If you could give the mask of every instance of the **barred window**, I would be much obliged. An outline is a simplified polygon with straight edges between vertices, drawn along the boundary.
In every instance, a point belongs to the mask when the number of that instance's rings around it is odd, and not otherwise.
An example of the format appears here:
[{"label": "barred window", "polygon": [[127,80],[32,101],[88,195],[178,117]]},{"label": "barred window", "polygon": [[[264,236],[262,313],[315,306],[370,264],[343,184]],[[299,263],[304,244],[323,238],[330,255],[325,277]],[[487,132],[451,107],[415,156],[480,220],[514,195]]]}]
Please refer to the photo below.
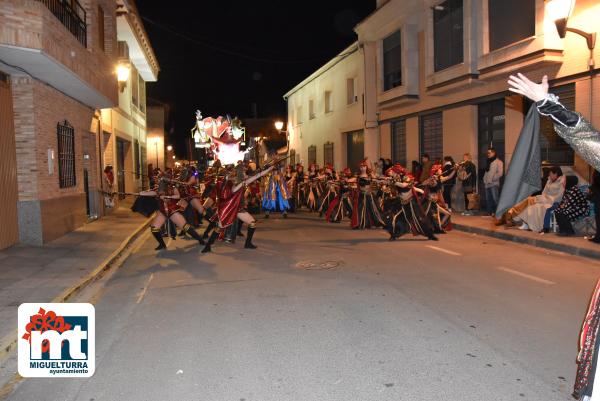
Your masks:
[{"label": "barred window", "polygon": [[391,123],[391,132],[392,154],[392,158],[395,163],[399,163],[404,166],[406,166],[406,120],[402,120]]},{"label": "barred window", "polygon": [[308,162],[309,166],[312,164],[316,164],[317,154],[317,147],[314,145],[312,145],[308,147]]},{"label": "barred window", "polygon": [[57,126],[58,161],[59,175],[59,184],[60,188],[67,188],[76,186],[75,166],[75,154],[74,137],[75,132],[73,127],[66,120],[62,123],[58,123]]},{"label": "barred window", "polygon": [[442,112],[425,115],[420,117],[420,155],[427,154],[430,156],[430,160],[435,161],[441,161],[443,157],[443,133]]},{"label": "barred window", "polygon": [[289,159],[288,164],[294,166],[296,162],[296,153],[294,149],[291,149],[289,153]]},{"label": "barred window", "polygon": [[324,163],[325,165],[329,164],[334,165],[334,144],[330,142],[328,142],[324,144]]}]

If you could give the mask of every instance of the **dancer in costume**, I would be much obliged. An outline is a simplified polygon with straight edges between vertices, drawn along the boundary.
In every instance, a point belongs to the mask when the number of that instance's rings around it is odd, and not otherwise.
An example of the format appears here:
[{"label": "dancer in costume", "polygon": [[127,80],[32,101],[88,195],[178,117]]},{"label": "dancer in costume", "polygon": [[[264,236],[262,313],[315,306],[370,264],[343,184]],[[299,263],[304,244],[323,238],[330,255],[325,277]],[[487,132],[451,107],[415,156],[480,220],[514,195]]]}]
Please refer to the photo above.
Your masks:
[{"label": "dancer in costume", "polygon": [[353,176],[352,171],[347,167],[342,171],[342,175],[337,182],[336,196],[330,204],[326,214],[326,220],[331,223],[340,223],[343,219],[345,217],[351,218],[352,214],[352,202],[351,197],[352,191],[356,189],[355,182],[353,184],[349,181]]},{"label": "dancer in costume", "polygon": [[287,218],[287,213],[290,208],[289,201],[290,197],[290,192],[288,189],[284,173],[280,167],[278,171],[274,171],[269,177],[267,181],[263,195],[262,206],[265,213],[265,218],[269,218],[271,212],[281,212],[284,218]]},{"label": "dancer in costume", "polygon": [[443,189],[442,164],[434,164],[430,171],[430,177],[422,184],[426,189],[426,198],[424,206],[425,213],[430,219],[436,234],[445,234],[446,232],[451,230],[451,221],[450,223],[451,213],[444,202],[443,193]]},{"label": "dancer in costume", "polygon": [[294,186],[292,190],[292,196],[294,200],[296,210],[298,210],[305,205],[305,184],[306,176],[304,172],[304,168],[301,164],[297,164],[295,170],[295,175]]},{"label": "dancer in costume", "polygon": [[[185,211],[189,204],[198,213],[200,222],[205,212],[202,200],[202,186],[198,177],[198,172],[194,166],[189,166],[183,168],[179,176],[179,182],[180,184],[178,188],[182,197],[180,204]],[[182,231],[179,236],[183,237],[186,235],[186,231]]]},{"label": "dancer in costume", "polygon": [[151,231],[159,245],[154,250],[160,250],[166,248],[161,232],[161,228],[167,220],[170,220],[186,233],[203,245],[205,243],[200,236],[185,220],[182,214],[182,208],[178,203],[180,199],[180,194],[176,186],[170,183],[170,178],[169,174],[165,173],[158,185],[157,191],[148,191],[140,193],[139,202],[136,200],[137,206],[135,203],[131,210],[138,211],[144,208],[143,203],[147,203],[142,199],[145,197],[153,198],[158,201],[158,209],[154,218],[151,224]]},{"label": "dancer in costume", "polygon": [[294,196],[296,186],[297,188],[297,183],[296,179],[297,175],[295,170],[294,170],[292,165],[288,164],[285,169],[285,173],[284,175],[286,183],[290,197],[288,201],[290,207],[289,211],[294,214],[299,206],[296,201],[296,199]]},{"label": "dancer in costume", "polygon": [[321,194],[320,189],[318,183],[318,178],[319,174],[318,169],[318,165],[314,164],[310,164],[308,172],[306,186],[305,184],[306,192],[305,199],[307,208],[312,212],[317,211],[318,207],[318,200]]},{"label": "dancer in costume", "polygon": [[424,212],[418,200],[419,195],[425,191],[415,187],[415,178],[399,165],[395,165],[386,171],[386,176],[390,177],[397,192],[397,196],[389,199],[386,203],[387,209],[386,208],[385,219],[386,223],[385,228],[390,235],[390,241],[394,240],[405,234],[410,233],[414,235],[422,235],[431,240],[437,241],[430,220]]},{"label": "dancer in costume", "polygon": [[324,168],[323,174],[319,175],[319,181],[322,185],[323,191],[322,190],[323,195],[320,199],[319,204],[319,216],[322,217],[327,211],[332,201],[336,198],[337,194],[337,188],[336,183],[337,177],[332,165],[328,163]]},{"label": "dancer in costume", "polygon": [[353,192],[353,212],[351,222],[352,229],[361,229],[377,227],[383,227],[385,224],[382,218],[379,206],[373,194],[371,186],[371,181],[375,178],[367,165],[366,158],[359,164],[360,172],[356,180],[359,188]]},{"label": "dancer in costume", "polygon": [[211,233],[208,241],[201,253],[212,252],[211,247],[214,243],[222,230],[235,223],[237,218],[248,225],[246,240],[244,248],[249,249],[256,249],[256,246],[251,242],[256,228],[256,221],[251,214],[246,211],[242,202],[243,196],[246,187],[255,181],[268,174],[273,169],[273,165],[251,177],[247,178],[236,184],[233,183],[238,179],[237,171],[233,170],[217,184],[218,193],[217,202],[217,212],[211,221],[208,229],[215,228],[215,230]]}]

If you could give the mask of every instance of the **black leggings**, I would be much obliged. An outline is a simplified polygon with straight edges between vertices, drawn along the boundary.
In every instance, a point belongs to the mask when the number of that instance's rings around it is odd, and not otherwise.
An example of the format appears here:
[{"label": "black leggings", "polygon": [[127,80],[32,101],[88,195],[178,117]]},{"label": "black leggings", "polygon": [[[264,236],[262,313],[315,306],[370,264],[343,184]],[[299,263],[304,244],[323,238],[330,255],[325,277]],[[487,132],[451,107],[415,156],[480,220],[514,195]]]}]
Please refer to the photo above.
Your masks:
[{"label": "black leggings", "polygon": [[450,210],[452,207],[452,193],[453,185],[444,185],[443,188],[443,195],[445,202]]}]

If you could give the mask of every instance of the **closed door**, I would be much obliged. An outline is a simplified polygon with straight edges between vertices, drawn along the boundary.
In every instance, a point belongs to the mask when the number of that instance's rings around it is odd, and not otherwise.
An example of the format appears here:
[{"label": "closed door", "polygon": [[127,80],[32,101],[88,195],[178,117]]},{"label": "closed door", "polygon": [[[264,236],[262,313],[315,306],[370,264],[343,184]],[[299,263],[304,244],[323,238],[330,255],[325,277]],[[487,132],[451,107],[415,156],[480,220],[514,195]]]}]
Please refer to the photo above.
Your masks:
[{"label": "closed door", "polygon": [[117,180],[119,195],[119,199],[123,199],[126,197],[122,194],[125,192],[125,171],[124,171],[126,151],[126,145],[125,141],[121,140],[122,139],[117,138],[117,176],[118,176]]},{"label": "closed door", "polygon": [[361,130],[347,133],[347,166],[353,171],[359,171],[359,164],[364,158],[364,132]]},{"label": "closed door", "polygon": [[0,72],[0,153],[3,157],[0,157],[0,191],[0,223],[0,249],[6,248],[18,242],[19,236],[17,210],[18,195],[17,178],[16,152],[13,119],[12,97],[8,80],[8,76]]},{"label": "closed door", "polygon": [[481,200],[484,204],[486,202],[483,182],[483,178],[487,164],[487,150],[491,147],[495,149],[500,160],[505,161],[505,99],[500,99],[495,101],[480,104],[478,108],[478,148],[479,184]]}]

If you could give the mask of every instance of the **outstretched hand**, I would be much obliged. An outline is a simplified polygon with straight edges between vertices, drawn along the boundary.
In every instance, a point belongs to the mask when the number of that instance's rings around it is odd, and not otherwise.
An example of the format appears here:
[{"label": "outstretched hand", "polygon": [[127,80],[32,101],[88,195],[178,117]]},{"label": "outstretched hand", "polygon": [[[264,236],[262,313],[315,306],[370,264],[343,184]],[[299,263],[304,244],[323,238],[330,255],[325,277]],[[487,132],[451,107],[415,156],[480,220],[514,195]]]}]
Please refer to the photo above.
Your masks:
[{"label": "outstretched hand", "polygon": [[535,102],[545,99],[548,93],[549,86],[548,83],[548,78],[545,74],[541,84],[537,84],[527,78],[524,74],[518,73],[517,76],[511,75],[508,81],[510,91],[520,94],[530,99]]}]

